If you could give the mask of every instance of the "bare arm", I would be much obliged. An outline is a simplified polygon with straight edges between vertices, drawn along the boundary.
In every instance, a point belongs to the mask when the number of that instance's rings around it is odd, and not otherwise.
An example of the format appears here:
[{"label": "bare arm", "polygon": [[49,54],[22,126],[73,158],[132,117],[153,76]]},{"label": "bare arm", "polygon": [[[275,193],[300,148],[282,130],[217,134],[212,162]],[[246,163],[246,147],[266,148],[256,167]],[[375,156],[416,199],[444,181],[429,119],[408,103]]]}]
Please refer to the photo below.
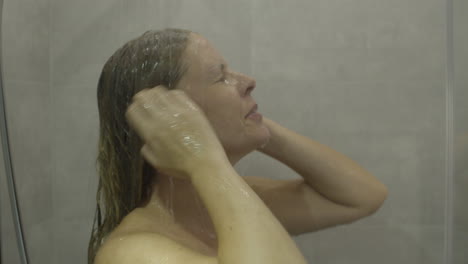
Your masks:
[{"label": "bare arm", "polygon": [[216,165],[199,167],[191,177],[192,183],[203,201],[213,222],[218,238],[218,262],[224,264],[261,264],[266,263],[270,264],[281,263],[307,263],[294,241],[288,233],[263,202],[244,180],[240,177],[230,164],[217,163]]},{"label": "bare arm", "polygon": [[[180,264],[184,263],[201,264],[281,264],[285,263],[304,264],[306,261],[288,233],[264,203],[243,179],[236,172],[225,155],[224,150],[210,124],[195,103],[181,90],[167,91],[166,87],[160,85],[152,89],[145,89],[134,96],[133,102],[128,108],[125,115],[129,123],[146,143],[141,150],[143,156],[155,169],[176,172],[178,177],[188,176],[210,215],[218,238],[218,258],[206,257],[172,240],[156,234],[142,232],[117,239],[103,247],[96,256],[96,264],[161,264]],[[156,98],[159,107],[149,107]],[[187,130],[191,133],[187,140]]]},{"label": "bare arm", "polygon": [[214,225],[218,240],[218,258],[203,255],[168,238],[154,233],[139,233],[125,236],[103,246],[97,254],[95,264],[183,264],[187,263],[196,264],[281,264],[287,263],[298,264],[303,264],[307,263],[292,238],[264,203],[244,180],[237,173],[227,161],[200,166],[192,172],[191,181],[206,207]]}]

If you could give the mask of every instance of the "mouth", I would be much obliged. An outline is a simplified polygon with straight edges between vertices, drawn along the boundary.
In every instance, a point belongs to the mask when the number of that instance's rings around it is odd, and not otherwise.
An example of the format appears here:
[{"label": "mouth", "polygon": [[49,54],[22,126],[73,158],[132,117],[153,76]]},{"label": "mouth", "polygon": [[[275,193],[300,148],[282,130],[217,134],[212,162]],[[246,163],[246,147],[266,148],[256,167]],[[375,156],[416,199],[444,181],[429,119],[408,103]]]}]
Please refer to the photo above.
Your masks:
[{"label": "mouth", "polygon": [[246,119],[250,114],[255,113],[257,112],[258,106],[256,103],[252,108],[247,114],[245,117]]}]

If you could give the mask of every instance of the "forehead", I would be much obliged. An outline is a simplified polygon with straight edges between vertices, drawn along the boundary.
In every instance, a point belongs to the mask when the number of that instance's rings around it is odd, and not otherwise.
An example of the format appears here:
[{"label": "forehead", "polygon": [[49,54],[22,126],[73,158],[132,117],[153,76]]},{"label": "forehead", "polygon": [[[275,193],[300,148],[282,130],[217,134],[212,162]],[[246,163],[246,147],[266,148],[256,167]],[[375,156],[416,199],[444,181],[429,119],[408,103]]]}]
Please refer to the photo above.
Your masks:
[{"label": "forehead", "polygon": [[220,68],[220,64],[224,62],[224,60],[220,54],[212,44],[208,40],[197,34],[191,32],[189,41],[184,55],[184,59],[190,68],[194,70],[198,73],[204,72],[205,73],[216,73]]}]

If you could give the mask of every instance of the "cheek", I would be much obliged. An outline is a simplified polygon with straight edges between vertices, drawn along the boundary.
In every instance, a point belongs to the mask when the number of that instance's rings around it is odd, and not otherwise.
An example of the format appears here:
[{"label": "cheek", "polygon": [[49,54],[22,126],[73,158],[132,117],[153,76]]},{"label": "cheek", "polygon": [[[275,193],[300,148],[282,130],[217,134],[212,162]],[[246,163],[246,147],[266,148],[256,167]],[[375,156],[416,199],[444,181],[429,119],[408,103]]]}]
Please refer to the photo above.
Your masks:
[{"label": "cheek", "polygon": [[226,130],[235,131],[239,130],[238,127],[242,125],[241,109],[239,105],[235,103],[232,99],[228,100],[227,99],[221,100],[221,98],[215,102],[216,103],[211,104],[208,110],[210,120],[215,127],[219,130]]}]

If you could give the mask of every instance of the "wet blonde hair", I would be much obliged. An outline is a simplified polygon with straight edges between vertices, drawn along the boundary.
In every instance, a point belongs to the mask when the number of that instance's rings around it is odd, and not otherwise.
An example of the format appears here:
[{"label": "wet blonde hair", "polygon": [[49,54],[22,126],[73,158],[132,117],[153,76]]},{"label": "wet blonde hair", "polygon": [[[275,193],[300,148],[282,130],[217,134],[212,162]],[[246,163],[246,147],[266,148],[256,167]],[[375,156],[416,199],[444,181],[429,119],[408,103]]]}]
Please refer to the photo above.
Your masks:
[{"label": "wet blonde hair", "polygon": [[182,29],[167,28],[159,31],[148,31],[139,37],[128,42],[116,51],[105,64],[100,76],[97,89],[97,96],[100,125],[98,148],[98,156],[95,164],[99,175],[99,181],[96,198],[97,203],[91,235],[88,247],[88,264],[92,264],[98,250],[105,238],[121,221],[125,216],[137,207],[147,202],[151,195],[151,183],[158,172],[142,158],[140,151],[144,143],[127,123],[125,113],[132,100],[133,96],[144,88],[151,88],[159,85],[163,85],[173,90],[188,68],[182,62],[181,57],[187,45],[191,31]]}]

